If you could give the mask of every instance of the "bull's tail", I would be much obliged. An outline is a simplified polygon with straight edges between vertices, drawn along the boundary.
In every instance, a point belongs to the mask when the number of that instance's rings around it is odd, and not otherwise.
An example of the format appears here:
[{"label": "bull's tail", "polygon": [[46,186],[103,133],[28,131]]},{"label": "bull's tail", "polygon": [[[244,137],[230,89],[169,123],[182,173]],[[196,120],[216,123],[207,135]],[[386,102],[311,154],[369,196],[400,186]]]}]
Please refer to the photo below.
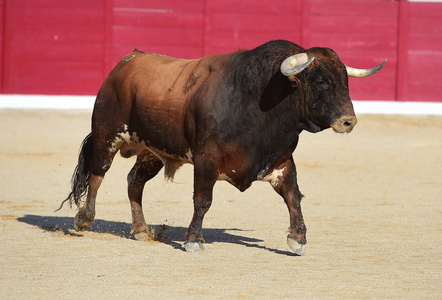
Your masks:
[{"label": "bull's tail", "polygon": [[61,203],[60,207],[57,211],[61,209],[65,203],[65,202],[69,201],[70,207],[74,203],[79,207],[81,202],[81,198],[86,195],[88,190],[89,184],[89,166],[92,159],[93,153],[93,140],[91,132],[83,141],[80,152],[78,160],[78,164],[75,169],[74,173],[71,180],[71,184],[72,190],[65,200]]}]

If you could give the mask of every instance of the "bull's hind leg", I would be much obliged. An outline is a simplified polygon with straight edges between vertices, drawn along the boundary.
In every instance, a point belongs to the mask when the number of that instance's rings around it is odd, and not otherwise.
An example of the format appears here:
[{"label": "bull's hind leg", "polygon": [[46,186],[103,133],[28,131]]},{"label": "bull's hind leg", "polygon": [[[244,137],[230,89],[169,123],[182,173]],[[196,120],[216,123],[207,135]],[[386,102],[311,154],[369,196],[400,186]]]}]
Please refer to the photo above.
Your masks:
[{"label": "bull's hind leg", "polygon": [[88,185],[88,190],[86,200],[83,206],[76,215],[74,223],[74,229],[78,231],[83,231],[88,229],[92,224],[95,217],[95,204],[98,190],[106,173],[110,167],[116,152],[119,149],[115,149],[110,145],[103,144],[105,145],[100,146],[100,141],[96,142],[94,137],[94,148],[93,157],[91,161],[90,166]]},{"label": "bull's hind leg", "polygon": [[86,201],[76,216],[74,226],[75,230],[85,230],[91,226],[95,217],[95,202],[98,190],[105,175],[112,163],[114,157],[120,148],[130,137],[127,126],[123,120],[128,119],[123,112],[120,104],[108,78],[104,83],[97,96],[92,117],[92,133],[91,137],[92,151],[90,160],[87,165],[88,173],[88,189]]},{"label": "bull's hind leg", "polygon": [[83,231],[88,229],[92,224],[94,220],[95,216],[95,201],[98,189],[100,186],[104,176],[99,176],[90,174],[89,181],[89,185],[86,202],[76,215],[74,223],[74,229],[77,231]]},{"label": "bull's hind leg", "polygon": [[128,194],[131,207],[132,217],[132,228],[131,232],[136,240],[149,240],[153,239],[145,220],[142,208],[142,198],[144,186],[146,182],[154,177],[160,171],[163,166],[163,164],[159,158],[147,150],[145,150],[137,155],[137,160],[134,166],[127,176],[128,184]]},{"label": "bull's hind leg", "polygon": [[[93,146],[92,157],[88,167],[89,167],[89,173],[87,197],[85,203],[75,217],[74,229],[78,231],[83,231],[89,228],[93,223],[95,216],[95,204],[97,193],[105,174],[109,170],[115,155],[119,149],[126,141],[129,138],[127,126],[114,124],[100,120],[94,115],[95,119],[93,123],[93,129],[92,134]],[[100,127],[96,125],[100,123]],[[113,130],[107,130],[108,128]]]}]

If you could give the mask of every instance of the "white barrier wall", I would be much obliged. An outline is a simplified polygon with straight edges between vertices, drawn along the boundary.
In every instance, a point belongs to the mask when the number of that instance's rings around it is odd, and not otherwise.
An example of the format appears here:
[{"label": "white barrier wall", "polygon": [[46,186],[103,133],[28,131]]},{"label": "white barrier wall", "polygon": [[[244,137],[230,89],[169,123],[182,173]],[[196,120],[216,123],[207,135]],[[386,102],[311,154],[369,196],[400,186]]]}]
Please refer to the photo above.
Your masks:
[{"label": "white barrier wall", "polygon": [[[92,111],[95,98],[95,96],[64,96],[42,95],[0,95],[0,109],[38,109],[85,110]],[[438,102],[410,102],[376,101],[353,101],[354,107],[356,114],[389,114],[412,115],[442,115],[442,103]]]}]

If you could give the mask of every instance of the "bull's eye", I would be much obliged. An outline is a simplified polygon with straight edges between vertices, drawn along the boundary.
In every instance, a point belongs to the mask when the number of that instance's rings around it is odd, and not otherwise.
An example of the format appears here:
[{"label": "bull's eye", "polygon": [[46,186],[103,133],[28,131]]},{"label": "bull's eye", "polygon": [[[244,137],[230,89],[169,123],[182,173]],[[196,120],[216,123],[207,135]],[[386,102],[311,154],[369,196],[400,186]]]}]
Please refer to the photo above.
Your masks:
[{"label": "bull's eye", "polygon": [[315,88],[323,90],[326,90],[330,88],[330,86],[329,82],[325,79],[321,77],[318,77],[314,82]]}]

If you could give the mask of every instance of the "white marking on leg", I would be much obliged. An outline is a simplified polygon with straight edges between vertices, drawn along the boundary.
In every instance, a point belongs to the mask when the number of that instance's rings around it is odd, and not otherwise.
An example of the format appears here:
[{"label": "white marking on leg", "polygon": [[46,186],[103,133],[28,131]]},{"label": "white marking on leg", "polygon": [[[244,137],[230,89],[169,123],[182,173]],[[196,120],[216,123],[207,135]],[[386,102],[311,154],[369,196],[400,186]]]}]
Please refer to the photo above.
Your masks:
[{"label": "white marking on leg", "polygon": [[139,144],[143,146],[146,146],[146,142],[145,141],[140,139],[140,138],[136,132],[133,132],[131,137],[130,138],[131,141],[135,143]]},{"label": "white marking on leg", "polygon": [[113,140],[111,145],[109,148],[109,152],[113,153],[119,149],[122,145],[125,142],[129,142],[130,140],[130,135],[128,131],[128,126],[125,124],[121,125],[122,131],[117,133]]},{"label": "white marking on leg", "polygon": [[121,125],[122,131],[117,133],[113,140],[111,145],[109,148],[109,152],[114,152],[118,150],[125,143],[129,144],[134,143],[138,144],[142,146],[146,146],[147,145],[145,141],[141,139],[135,131],[131,135],[128,130],[128,126],[125,124]]},{"label": "white marking on leg", "polygon": [[192,157],[192,153],[189,148],[184,155],[169,154],[166,149],[161,150],[154,147],[147,141],[141,139],[136,132],[129,133],[128,126],[124,123],[117,132],[114,137],[108,150],[109,152],[114,153],[120,149],[127,152],[133,149],[134,153],[128,153],[131,155],[137,155],[145,149],[149,150],[149,151],[160,159],[165,167],[165,174],[166,180],[171,180],[172,182],[176,171],[185,163],[193,163]]},{"label": "white marking on leg", "polygon": [[273,187],[277,187],[280,183],[282,177],[283,177],[285,169],[285,166],[283,169],[279,169],[273,170],[273,172],[259,180],[264,181],[270,182],[270,183]]}]

